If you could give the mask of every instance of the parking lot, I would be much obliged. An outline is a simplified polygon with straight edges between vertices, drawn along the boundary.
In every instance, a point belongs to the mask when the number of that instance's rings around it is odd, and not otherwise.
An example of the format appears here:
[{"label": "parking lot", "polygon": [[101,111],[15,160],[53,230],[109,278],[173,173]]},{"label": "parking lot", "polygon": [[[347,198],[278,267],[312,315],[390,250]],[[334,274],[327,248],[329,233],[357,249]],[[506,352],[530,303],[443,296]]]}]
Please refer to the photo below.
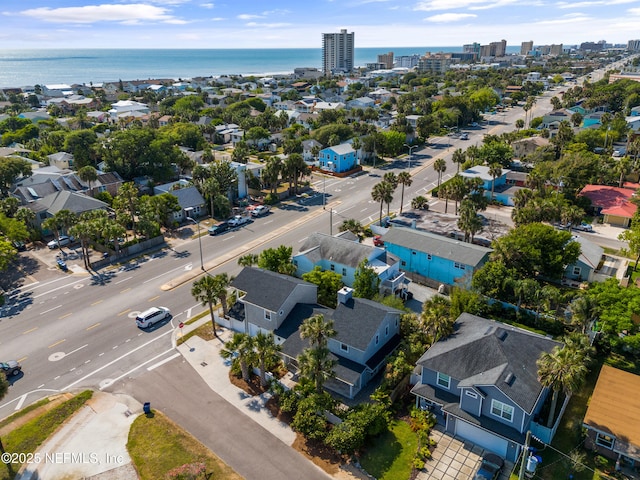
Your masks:
[{"label": "parking lot", "polygon": [[[482,456],[485,452],[482,448],[468,442],[445,433],[443,426],[437,425],[431,433],[431,437],[438,443],[432,454],[432,458],[426,463],[424,470],[418,474],[417,480],[471,480],[480,463]],[[508,480],[514,464],[507,461],[497,480]]]}]

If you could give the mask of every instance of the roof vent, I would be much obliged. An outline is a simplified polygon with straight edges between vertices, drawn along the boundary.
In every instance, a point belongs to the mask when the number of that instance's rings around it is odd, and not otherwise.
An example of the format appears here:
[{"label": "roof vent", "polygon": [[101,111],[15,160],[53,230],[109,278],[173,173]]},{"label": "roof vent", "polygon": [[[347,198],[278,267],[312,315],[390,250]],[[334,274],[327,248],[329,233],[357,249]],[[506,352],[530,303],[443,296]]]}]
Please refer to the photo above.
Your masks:
[{"label": "roof vent", "polygon": [[506,377],[505,379],[505,383],[509,384],[507,385],[512,385],[513,381],[514,381],[515,377],[513,373],[509,372]]}]

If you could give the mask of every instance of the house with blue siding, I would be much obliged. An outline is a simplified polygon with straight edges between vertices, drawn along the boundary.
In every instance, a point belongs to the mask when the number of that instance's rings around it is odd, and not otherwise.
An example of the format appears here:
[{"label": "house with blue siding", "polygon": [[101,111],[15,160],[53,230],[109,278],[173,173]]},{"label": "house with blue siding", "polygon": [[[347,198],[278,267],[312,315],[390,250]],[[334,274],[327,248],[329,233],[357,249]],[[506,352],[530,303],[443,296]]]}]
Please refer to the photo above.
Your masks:
[{"label": "house with blue siding", "polygon": [[604,280],[607,276],[598,276],[596,273],[602,260],[604,253],[604,249],[598,245],[578,235],[572,238],[579,243],[581,248],[581,252],[576,262],[567,266],[564,271],[563,278],[579,282],[592,282],[600,280]]},{"label": "house with blue siding", "polygon": [[350,143],[344,143],[342,144],[325,148],[319,152],[318,161],[319,168],[326,171],[337,173],[342,173],[347,172],[355,168],[358,164],[357,152],[355,151]]},{"label": "house with blue siding", "polygon": [[[455,321],[453,334],[434,343],[417,362],[418,376],[411,391],[416,397],[416,406],[433,412],[438,422],[444,426],[447,432],[474,443],[503,457],[512,462],[516,460],[525,443],[526,432],[531,431],[537,436],[544,436],[544,443],[551,443],[555,429],[547,429],[543,425],[547,419],[541,417],[542,408],[551,391],[539,384],[537,362],[543,352],[550,352],[562,344],[543,336],[499,322],[464,313]],[[554,427],[558,425],[561,415],[554,422]]]},{"label": "house with blue siding", "polygon": [[[522,188],[512,186],[508,181],[508,176],[513,171],[502,168],[501,175],[495,178],[489,173],[490,167],[485,165],[479,165],[468,169],[460,173],[461,176],[467,179],[479,178],[482,182],[483,194],[487,199],[496,201],[509,206],[514,206],[513,199],[515,192]],[[492,185],[493,187],[493,200],[492,197]]]},{"label": "house with blue siding", "polygon": [[492,249],[454,239],[440,235],[411,228],[394,226],[382,237],[387,251],[396,257],[400,259],[400,270],[410,273],[409,277],[417,276],[427,283],[435,283],[449,285],[468,285],[474,272],[482,266],[488,259]]},{"label": "house with blue siding", "polygon": [[325,388],[352,400],[385,365],[387,358],[400,344],[400,311],[367,299],[353,298],[353,290],[345,286],[338,293],[338,307],[332,309],[317,303],[317,286],[297,278],[253,267],[246,267],[232,280],[231,285],[237,292],[237,300],[229,310],[227,319],[216,317],[216,322],[238,331],[254,336],[261,332],[274,334],[276,343],[282,347],[281,354],[288,369],[294,372],[300,371],[296,358],[309,346],[308,340],[303,340],[300,335],[300,327],[305,319],[317,314],[322,314],[326,320],[333,320],[336,335],[328,340],[329,355],[335,362],[335,377],[325,382]]},{"label": "house with blue siding", "polygon": [[308,236],[297,253],[292,260],[297,269],[295,275],[299,277],[310,272],[318,266],[324,271],[331,271],[341,275],[343,284],[349,287],[353,287],[356,271],[362,261],[367,260],[368,267],[372,268],[377,274],[380,281],[380,289],[382,294],[393,294],[402,287],[405,281],[405,275],[400,271],[398,258],[394,257],[382,248],[359,243],[359,239],[347,231],[334,236],[316,232]]}]

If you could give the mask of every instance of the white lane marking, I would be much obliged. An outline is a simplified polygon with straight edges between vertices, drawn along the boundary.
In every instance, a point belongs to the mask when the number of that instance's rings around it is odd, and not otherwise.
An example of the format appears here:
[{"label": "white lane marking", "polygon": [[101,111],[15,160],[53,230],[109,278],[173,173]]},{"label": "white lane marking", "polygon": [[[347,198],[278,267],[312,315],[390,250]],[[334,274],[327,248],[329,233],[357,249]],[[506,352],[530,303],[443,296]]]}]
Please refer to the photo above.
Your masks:
[{"label": "white lane marking", "polygon": [[100,391],[121,379],[127,376],[142,367],[168,353],[175,350],[171,348],[167,350],[144,362],[140,364],[116,378],[115,379],[111,379],[107,382],[100,386]]},{"label": "white lane marking", "polygon": [[156,337],[141,345],[122,355],[114,360],[110,362],[70,384],[66,387],[61,390],[65,391],[68,390],[80,382],[92,376],[108,367],[133,353],[162,338],[173,333],[173,330],[168,330],[168,331]]},{"label": "white lane marking", "polygon": [[163,365],[176,358],[181,356],[182,355],[178,352],[171,356],[166,358],[159,362],[155,364],[148,367],[147,368],[148,371],[151,371]]},{"label": "white lane marking", "polygon": [[182,270],[180,269],[184,270],[185,267],[184,266],[180,266],[173,269],[168,270],[165,272],[161,274],[151,278],[143,282],[143,284],[153,281],[163,276],[174,272],[175,271]]},{"label": "white lane marking", "polygon": [[48,313],[52,311],[61,307],[63,306],[61,304],[57,306],[42,312],[39,314],[42,315]]},{"label": "white lane marking", "polygon": [[132,278],[134,277],[128,277],[126,278],[125,278],[114,283],[114,284],[118,284],[126,281],[131,279]]}]

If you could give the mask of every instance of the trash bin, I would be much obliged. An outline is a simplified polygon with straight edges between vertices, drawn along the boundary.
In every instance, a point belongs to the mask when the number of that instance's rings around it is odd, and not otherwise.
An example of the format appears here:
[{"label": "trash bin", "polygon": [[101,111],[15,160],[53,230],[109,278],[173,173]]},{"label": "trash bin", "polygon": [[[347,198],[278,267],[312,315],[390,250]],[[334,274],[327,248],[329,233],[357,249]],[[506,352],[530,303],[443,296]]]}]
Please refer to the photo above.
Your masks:
[{"label": "trash bin", "polygon": [[143,412],[147,415],[149,415],[151,412],[150,402],[145,402],[143,406]]}]

